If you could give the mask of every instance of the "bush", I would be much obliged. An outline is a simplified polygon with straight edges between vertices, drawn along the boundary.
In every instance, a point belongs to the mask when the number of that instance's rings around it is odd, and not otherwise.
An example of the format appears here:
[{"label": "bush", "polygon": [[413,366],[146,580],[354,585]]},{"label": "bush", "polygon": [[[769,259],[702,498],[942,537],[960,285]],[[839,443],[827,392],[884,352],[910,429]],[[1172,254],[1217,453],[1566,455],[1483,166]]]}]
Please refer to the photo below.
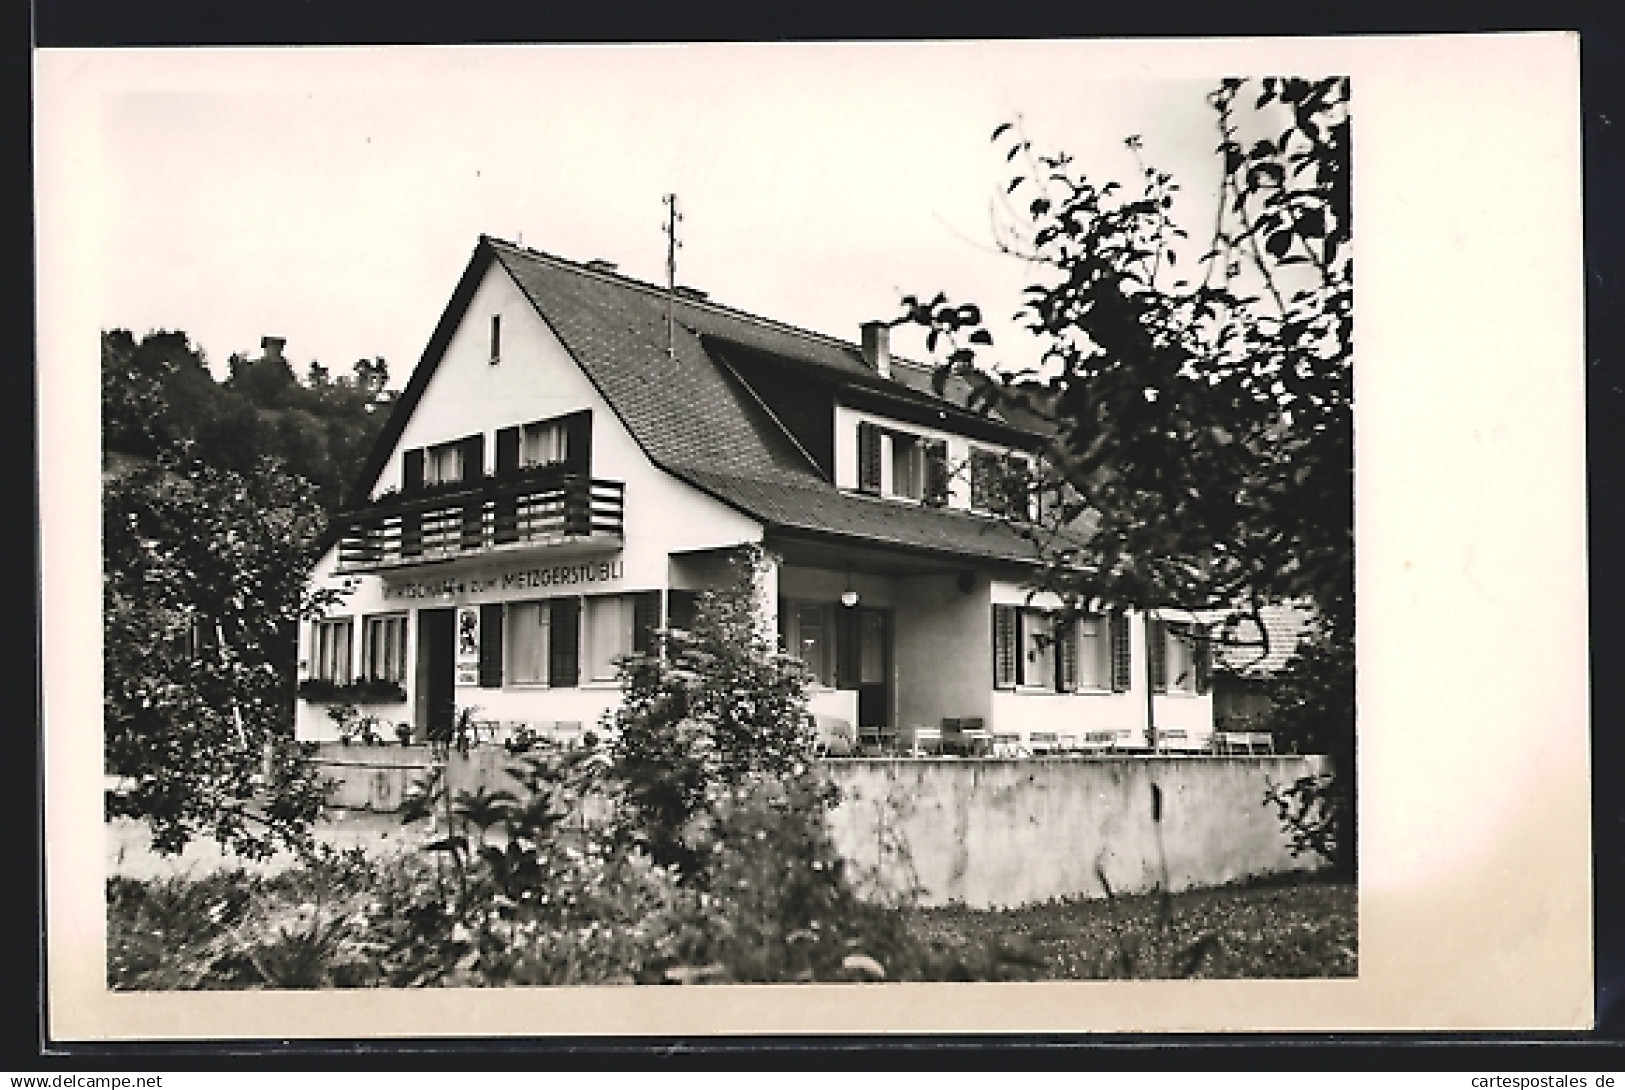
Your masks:
[{"label": "bush", "polygon": [[[624,801],[620,833],[645,849],[659,864],[676,866],[687,879],[703,883],[709,863],[692,843],[691,822],[705,822],[718,799],[758,782],[811,776],[814,737],[808,722],[805,693],[807,674],[802,663],[778,651],[776,637],[757,609],[764,560],[758,550],[746,549],[734,556],[728,585],[699,595],[691,627],[662,632],[656,654],[629,658],[621,665],[626,697],[614,718],[613,763]],[[806,800],[818,803],[807,819],[820,821],[833,796],[816,797],[809,787]]]}]

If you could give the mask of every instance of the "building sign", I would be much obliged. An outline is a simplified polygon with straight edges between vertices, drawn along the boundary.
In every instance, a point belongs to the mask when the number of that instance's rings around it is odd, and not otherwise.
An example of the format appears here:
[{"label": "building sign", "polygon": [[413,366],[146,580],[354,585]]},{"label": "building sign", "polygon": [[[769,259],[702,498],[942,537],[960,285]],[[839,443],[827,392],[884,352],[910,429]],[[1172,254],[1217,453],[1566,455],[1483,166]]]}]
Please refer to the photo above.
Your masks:
[{"label": "building sign", "polygon": [[476,596],[498,596],[519,592],[549,591],[562,594],[594,589],[623,580],[625,563],[620,556],[610,558],[544,566],[523,566],[501,571],[428,578],[393,580],[386,577],[382,596],[387,600],[465,599]]},{"label": "building sign", "polygon": [[458,607],[456,616],[455,683],[459,686],[477,686],[479,681],[480,637],[480,610],[476,607]]}]

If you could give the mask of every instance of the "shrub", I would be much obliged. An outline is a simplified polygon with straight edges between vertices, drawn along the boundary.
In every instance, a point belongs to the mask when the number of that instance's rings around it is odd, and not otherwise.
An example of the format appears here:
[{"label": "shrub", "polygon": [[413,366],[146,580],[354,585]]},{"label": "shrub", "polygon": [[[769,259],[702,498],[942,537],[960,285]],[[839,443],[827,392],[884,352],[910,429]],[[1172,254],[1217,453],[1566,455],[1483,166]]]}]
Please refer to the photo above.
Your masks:
[{"label": "shrub", "polygon": [[[717,799],[757,781],[808,775],[813,761],[813,735],[808,722],[805,693],[807,674],[801,662],[779,652],[775,635],[757,609],[764,560],[759,550],[745,549],[733,558],[729,582],[722,589],[700,593],[691,627],[664,631],[657,654],[626,659],[621,665],[626,697],[614,717],[613,772],[621,783],[624,806],[620,832],[663,865],[675,865],[687,879],[703,882],[708,863],[690,842],[689,823],[704,820]],[[809,820],[821,819],[827,799]]]}]

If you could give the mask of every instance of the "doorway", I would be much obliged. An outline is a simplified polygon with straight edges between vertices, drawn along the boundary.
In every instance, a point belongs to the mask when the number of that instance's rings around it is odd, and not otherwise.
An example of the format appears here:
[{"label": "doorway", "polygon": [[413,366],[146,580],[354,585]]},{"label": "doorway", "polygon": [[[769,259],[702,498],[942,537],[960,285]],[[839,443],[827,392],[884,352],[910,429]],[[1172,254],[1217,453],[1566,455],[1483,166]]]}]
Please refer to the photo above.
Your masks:
[{"label": "doorway", "polygon": [[416,696],[415,721],[418,726],[418,742],[434,738],[450,738],[455,718],[455,610],[450,607],[417,610],[418,635],[415,683]]},{"label": "doorway", "polygon": [[891,726],[891,685],[890,681],[889,610],[868,607],[842,610],[840,614],[840,633],[837,642],[837,688],[857,690],[859,727],[885,730]]}]

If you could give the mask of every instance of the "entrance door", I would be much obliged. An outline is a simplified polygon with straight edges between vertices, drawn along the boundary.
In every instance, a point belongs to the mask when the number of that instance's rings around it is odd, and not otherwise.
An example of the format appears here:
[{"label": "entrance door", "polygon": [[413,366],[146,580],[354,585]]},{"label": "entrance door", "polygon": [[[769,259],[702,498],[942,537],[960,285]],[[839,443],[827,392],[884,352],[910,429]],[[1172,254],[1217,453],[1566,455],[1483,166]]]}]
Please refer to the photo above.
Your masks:
[{"label": "entrance door", "polygon": [[451,736],[455,713],[455,610],[449,607],[417,610],[418,637],[416,665],[416,723],[424,738],[447,738]]},{"label": "entrance door", "polygon": [[890,682],[889,613],[881,608],[842,609],[840,637],[837,642],[838,656],[838,689],[857,689],[859,724],[861,728],[890,728]]}]

